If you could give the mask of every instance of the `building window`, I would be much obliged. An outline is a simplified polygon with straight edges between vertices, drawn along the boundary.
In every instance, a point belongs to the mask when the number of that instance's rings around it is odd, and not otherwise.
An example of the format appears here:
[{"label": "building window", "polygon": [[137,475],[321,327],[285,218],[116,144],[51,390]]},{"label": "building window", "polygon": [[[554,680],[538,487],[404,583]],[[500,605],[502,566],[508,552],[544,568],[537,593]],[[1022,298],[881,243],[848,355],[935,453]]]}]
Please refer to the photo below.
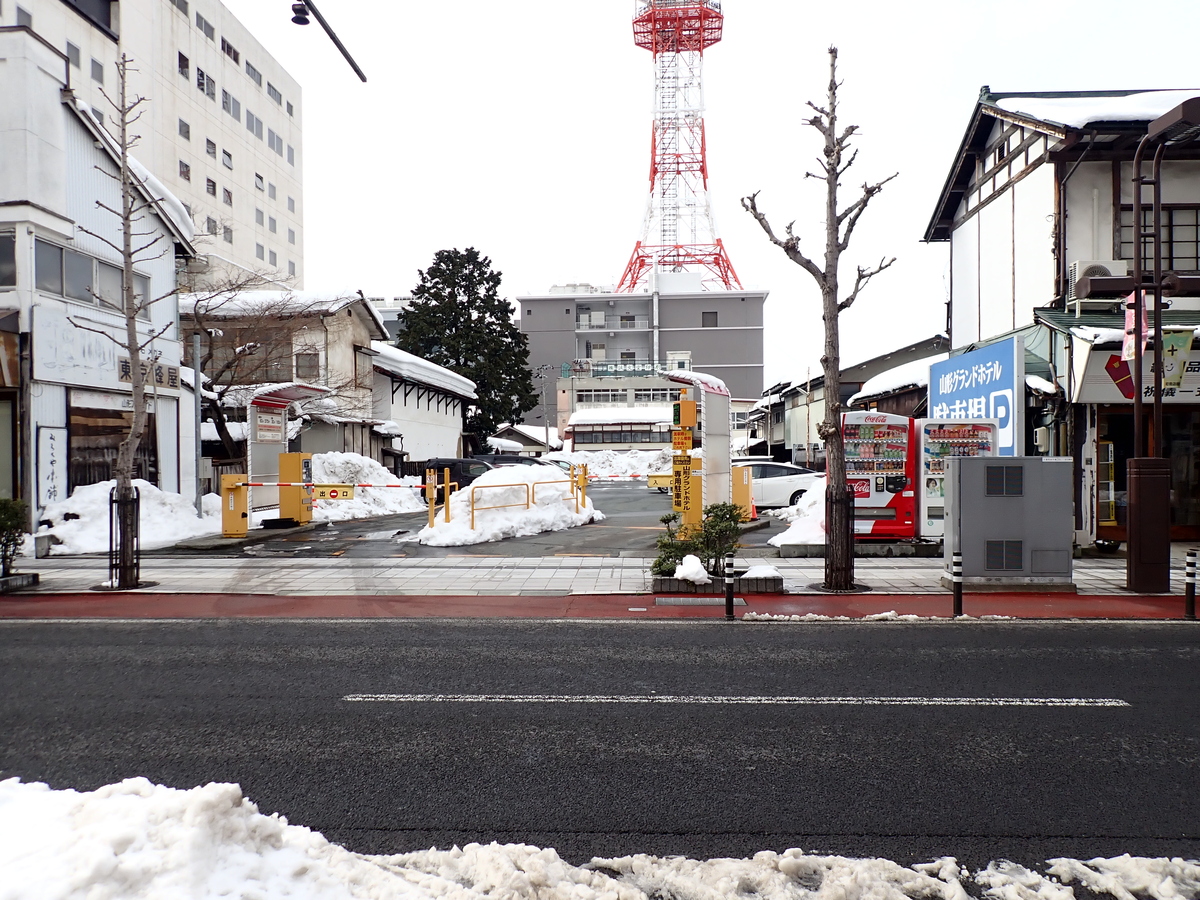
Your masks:
[{"label": "building window", "polygon": [[276,252],[272,250],[268,254],[268,261],[270,266],[275,267],[277,266],[277,256]]},{"label": "building window", "polygon": [[256,249],[255,254],[257,259],[261,260],[265,260],[265,249],[264,245],[260,244],[256,244]]},{"label": "building window", "polygon": [[62,296],[63,289],[62,260],[62,248],[37,240],[35,244],[35,286],[37,290]]},{"label": "building window", "polygon": [[15,287],[16,283],[15,235],[9,235],[0,235],[0,287]]},{"label": "building window", "polygon": [[104,84],[104,67],[101,62],[93,58],[91,61],[91,78],[100,84]]},{"label": "building window", "polygon": [[171,0],[172,4],[185,15],[188,15],[188,0]]},{"label": "building window", "polygon": [[66,46],[68,59],[69,59],[70,65],[78,69],[81,67],[81,55],[80,48],[68,41]]},{"label": "building window", "polygon": [[232,191],[227,188],[222,189],[222,195],[224,205],[233,206],[233,198]]},{"label": "building window", "polygon": [[234,118],[240,121],[241,117],[241,105],[239,101],[226,91],[222,90],[222,108]]},{"label": "building window", "polygon": [[233,242],[233,229],[229,226],[225,226],[223,230],[223,238],[225,242],[232,244]]},{"label": "building window", "polygon": [[295,212],[295,201],[293,197],[289,196],[287,199],[287,207],[289,212]]},{"label": "building window", "polygon": [[236,63],[240,62],[240,57],[238,52],[228,40],[223,36],[221,39],[221,50]]},{"label": "building window", "polygon": [[315,353],[297,353],[295,357],[295,377],[302,381],[314,381],[319,379],[320,375],[319,354]]},{"label": "building window", "polygon": [[266,89],[269,97],[278,105],[282,105],[283,100],[281,92],[273,85],[268,82]]},{"label": "building window", "polygon": [[178,134],[184,139],[190,141],[190,124],[184,120],[180,119],[178,121]]},{"label": "building window", "polygon": [[216,82],[201,69],[197,67],[197,76],[196,80],[197,88],[205,94],[209,99],[216,100]]},{"label": "building window", "polygon": [[179,162],[179,177],[190,182],[191,179],[191,174],[190,165],[181,159]]},{"label": "building window", "polygon": [[294,261],[288,261],[288,270],[289,276],[296,276],[297,269]]},{"label": "building window", "polygon": [[210,139],[206,139],[206,151],[207,155],[215,159],[217,154],[217,146],[215,142]]},{"label": "building window", "polygon": [[262,192],[265,188],[265,182],[264,178],[261,174],[257,173],[255,175],[255,187]]},{"label": "building window", "polygon": [[286,154],[287,158],[287,162],[291,165],[295,165],[295,152],[293,146],[288,145]]},{"label": "building window", "polygon": [[294,111],[293,104],[289,101],[286,105],[286,111],[289,116],[294,116]]},{"label": "building window", "polygon": [[283,155],[283,151],[284,143],[282,137],[277,134],[272,130],[268,129],[268,146],[279,155]]},{"label": "building window", "polygon": [[32,14],[19,6],[17,8],[17,26],[31,28],[33,27]]},{"label": "building window", "polygon": [[196,27],[203,32],[206,38],[210,40],[215,40],[215,27],[209,22],[198,12],[195,15]]},{"label": "building window", "polygon": [[268,183],[268,197],[273,200],[276,199],[277,195],[276,186],[272,183]]},{"label": "building window", "polygon": [[222,162],[225,167],[231,170],[233,169],[233,164],[231,152],[227,150],[222,150]]},{"label": "building window", "polygon": [[207,234],[214,235],[218,233],[218,223],[213,217],[206,217],[205,230]]},{"label": "building window", "polygon": [[635,389],[634,396],[635,403],[648,403],[653,402],[658,403],[673,402],[679,400],[680,394],[680,390],[653,388],[655,389]]},{"label": "building window", "polygon": [[248,110],[246,112],[246,124],[247,130],[254,134],[255,137],[262,139],[263,135],[263,123],[261,119]]},{"label": "building window", "polygon": [[93,117],[99,124],[104,125],[104,116],[102,112],[93,106],[91,109],[91,113]]},{"label": "building window", "polygon": [[272,233],[277,233],[277,220],[273,217],[268,217],[268,230]]},{"label": "building window", "polygon": [[702,312],[702,327],[708,328],[711,327],[718,327],[718,313],[714,311],[710,312]]},{"label": "building window", "polygon": [[264,224],[264,220],[265,216],[264,211],[256,208],[255,212],[255,216],[256,224],[260,226]]},{"label": "building window", "polygon": [[[1162,247],[1162,264],[1164,271],[1189,272],[1200,272],[1200,206],[1192,205],[1164,204],[1161,211]],[[1128,205],[1121,208],[1120,239],[1120,259],[1133,261],[1133,207]],[[1150,270],[1153,265],[1153,243],[1147,238],[1143,244],[1143,270]],[[1152,208],[1142,207],[1144,231],[1153,232]]]},{"label": "building window", "polygon": [[287,233],[288,235],[288,242],[294,245],[296,242],[296,233],[294,229],[289,228]]},{"label": "building window", "polygon": [[206,193],[215,197],[217,193],[217,186],[215,180],[208,178],[206,180]]},{"label": "building window", "polygon": [[248,76],[260,87],[262,86],[263,80],[261,73],[248,61],[245,64],[245,69]]},{"label": "building window", "polygon": [[[115,309],[122,309],[122,271],[119,267],[102,262],[82,253],[60,247],[40,240],[35,240],[35,285],[37,290],[81,302],[105,306]],[[135,296],[143,301],[150,296],[150,280],[145,276],[134,273]],[[149,318],[147,303],[145,308],[138,312],[140,318]],[[3,275],[2,255],[0,255],[0,282]]]},{"label": "building window", "polygon": [[178,55],[178,71],[180,75],[186,78],[190,78],[190,62],[188,57],[181,52]]}]

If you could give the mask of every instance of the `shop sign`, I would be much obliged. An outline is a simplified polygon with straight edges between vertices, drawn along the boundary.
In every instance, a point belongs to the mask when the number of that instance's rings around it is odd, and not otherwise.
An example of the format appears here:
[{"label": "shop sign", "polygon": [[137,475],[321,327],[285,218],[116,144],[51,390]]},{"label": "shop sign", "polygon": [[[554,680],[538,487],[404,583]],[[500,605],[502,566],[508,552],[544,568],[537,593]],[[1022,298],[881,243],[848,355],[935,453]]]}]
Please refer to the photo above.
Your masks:
[{"label": "shop sign", "polygon": [[[1120,403],[1132,402],[1136,389],[1131,364],[1121,358],[1120,353],[1113,350],[1093,350],[1087,360],[1076,396],[1076,402],[1093,404]],[[1188,358],[1180,360],[1176,367],[1177,385],[1169,384],[1165,376],[1172,365],[1165,366],[1161,398],[1164,403],[1200,404],[1200,360],[1190,358],[1190,349]],[[1145,402],[1152,402],[1154,397],[1154,372],[1153,357],[1148,354],[1143,357],[1142,397]],[[1164,333],[1164,351],[1167,337]]]},{"label": "shop sign", "polygon": [[677,511],[682,511],[690,507],[691,471],[692,458],[688,455],[673,455],[672,480],[672,510]]},{"label": "shop sign", "polygon": [[37,491],[39,508],[43,508],[52,503],[67,498],[67,427],[49,426],[37,426]]},{"label": "shop sign", "polygon": [[283,439],[284,416],[280,413],[256,412],[255,411],[255,440],[259,442],[270,442],[281,443]]},{"label": "shop sign", "polygon": [[[156,387],[172,390],[178,390],[180,385],[179,374],[179,368],[157,362],[153,363],[143,360],[140,365],[144,385],[148,388]],[[118,380],[122,383],[132,383],[132,362],[128,356],[118,357],[117,363],[118,371]]]},{"label": "shop sign", "polygon": [[1024,345],[1021,336],[1015,336],[930,366],[928,410],[931,419],[996,419],[998,423],[998,454],[1002,456],[1020,455],[1023,448],[1024,366]]}]

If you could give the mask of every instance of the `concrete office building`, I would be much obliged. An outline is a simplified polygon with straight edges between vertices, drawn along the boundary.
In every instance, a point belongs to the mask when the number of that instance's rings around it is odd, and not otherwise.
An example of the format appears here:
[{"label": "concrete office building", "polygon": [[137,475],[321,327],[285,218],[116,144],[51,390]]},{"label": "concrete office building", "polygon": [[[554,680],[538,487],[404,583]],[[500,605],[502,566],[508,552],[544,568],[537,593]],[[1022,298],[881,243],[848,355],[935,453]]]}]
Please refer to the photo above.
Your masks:
[{"label": "concrete office building", "polygon": [[[188,268],[196,286],[230,268],[260,272],[288,287],[303,287],[302,114],[300,86],[218,0],[0,0],[0,26],[25,26],[68,57],[71,86],[105,128],[113,128],[112,110],[101,91],[116,99],[118,87],[115,64],[123,50],[133,62],[128,93],[147,98],[134,131],[142,137],[132,153],[187,206],[195,224],[198,258]],[[285,7],[281,9],[280,27],[288,27]]]},{"label": "concrete office building", "polygon": [[517,297],[521,326],[529,341],[529,368],[547,364],[557,370],[556,410],[552,414],[562,430],[574,410],[620,406],[637,407],[669,404],[677,389],[659,376],[669,369],[694,369],[723,379],[735,398],[757,399],[763,389],[763,308],[768,292],[756,290],[702,290],[699,273],[656,273],[653,290],[636,294],[610,292],[587,285],[557,286],[544,295]]}]

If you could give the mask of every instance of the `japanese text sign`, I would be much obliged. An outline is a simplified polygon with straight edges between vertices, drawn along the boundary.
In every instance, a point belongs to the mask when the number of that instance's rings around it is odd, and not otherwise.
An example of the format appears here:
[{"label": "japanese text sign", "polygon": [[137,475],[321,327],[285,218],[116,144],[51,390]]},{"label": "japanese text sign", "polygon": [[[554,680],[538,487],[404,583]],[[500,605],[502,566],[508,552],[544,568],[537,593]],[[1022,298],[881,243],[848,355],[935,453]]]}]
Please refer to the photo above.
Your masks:
[{"label": "japanese text sign", "polygon": [[970,419],[998,419],[998,454],[1004,456],[1022,455],[1024,438],[1023,416],[1024,396],[1024,346],[1021,336],[1013,337],[954,357],[930,366],[928,410],[931,418]]}]

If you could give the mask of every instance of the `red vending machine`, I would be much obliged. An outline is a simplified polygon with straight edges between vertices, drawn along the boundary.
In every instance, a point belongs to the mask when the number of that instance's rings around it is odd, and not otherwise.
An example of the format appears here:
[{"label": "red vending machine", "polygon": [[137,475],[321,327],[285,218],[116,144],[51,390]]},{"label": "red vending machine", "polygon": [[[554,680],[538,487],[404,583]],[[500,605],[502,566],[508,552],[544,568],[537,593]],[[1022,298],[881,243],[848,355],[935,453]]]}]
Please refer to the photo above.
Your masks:
[{"label": "red vending machine", "polygon": [[914,489],[917,459],[913,418],[891,414],[856,410],[842,414],[842,427],[846,458],[847,481],[855,496],[855,534],[858,539],[902,539],[916,537],[916,497]]}]

